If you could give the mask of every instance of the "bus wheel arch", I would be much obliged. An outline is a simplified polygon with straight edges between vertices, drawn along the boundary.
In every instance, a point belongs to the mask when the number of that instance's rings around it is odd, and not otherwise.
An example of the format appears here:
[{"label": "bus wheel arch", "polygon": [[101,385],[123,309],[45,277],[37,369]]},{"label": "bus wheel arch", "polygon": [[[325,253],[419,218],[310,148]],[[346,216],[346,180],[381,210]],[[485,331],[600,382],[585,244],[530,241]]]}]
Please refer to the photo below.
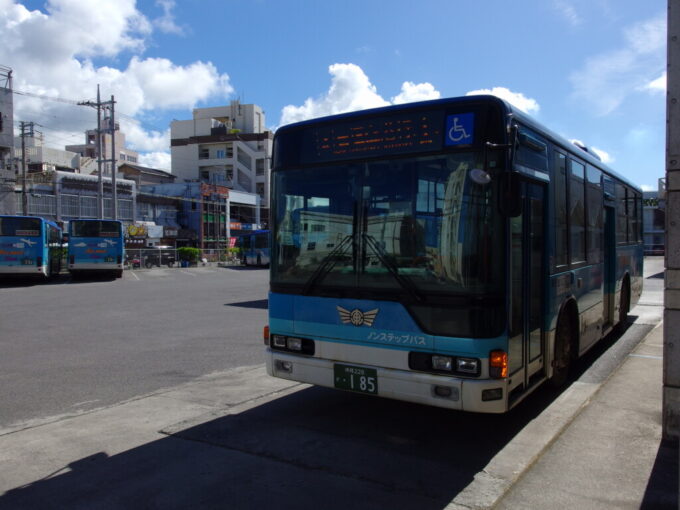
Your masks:
[{"label": "bus wheel arch", "polygon": [[579,334],[578,311],[576,303],[572,298],[564,303],[558,316],[554,342],[552,368],[552,376],[550,380],[551,385],[555,387],[561,387],[566,383],[572,363],[578,356]]}]

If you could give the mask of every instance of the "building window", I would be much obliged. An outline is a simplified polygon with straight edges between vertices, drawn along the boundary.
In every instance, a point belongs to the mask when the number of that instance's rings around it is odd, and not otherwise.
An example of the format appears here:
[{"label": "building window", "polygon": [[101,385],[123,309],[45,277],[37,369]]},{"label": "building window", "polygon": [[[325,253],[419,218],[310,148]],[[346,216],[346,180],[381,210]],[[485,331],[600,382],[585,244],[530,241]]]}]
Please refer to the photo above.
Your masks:
[{"label": "building window", "polygon": [[209,149],[207,148],[199,148],[199,159],[209,159],[210,155],[209,154]]},{"label": "building window", "polygon": [[56,215],[56,203],[54,195],[40,194],[30,194],[28,197],[28,213],[38,215]]},{"label": "building window", "polygon": [[122,161],[126,161],[126,155],[124,153],[120,153],[120,155],[119,159]]},{"label": "building window", "polygon": [[265,160],[263,159],[257,159],[256,162],[256,175],[261,176],[259,175],[264,175],[265,167]]},{"label": "building window", "polygon": [[67,195],[61,194],[61,215],[66,217],[70,217],[77,218],[80,216],[80,203],[78,195]]},{"label": "building window", "polygon": [[225,150],[221,149],[217,149],[219,150],[216,150],[216,159],[225,159],[226,155],[226,154]]},{"label": "building window", "polygon": [[118,219],[129,220],[133,220],[133,215],[132,213],[133,209],[132,204],[132,200],[122,199],[118,199]]},{"label": "building window", "polygon": [[97,218],[98,216],[97,208],[98,202],[97,197],[81,196],[80,199],[80,207],[81,205],[80,213],[80,217],[85,218]]},{"label": "building window", "polygon": [[256,192],[260,197],[264,198],[264,194],[265,190],[264,183],[256,183]]}]

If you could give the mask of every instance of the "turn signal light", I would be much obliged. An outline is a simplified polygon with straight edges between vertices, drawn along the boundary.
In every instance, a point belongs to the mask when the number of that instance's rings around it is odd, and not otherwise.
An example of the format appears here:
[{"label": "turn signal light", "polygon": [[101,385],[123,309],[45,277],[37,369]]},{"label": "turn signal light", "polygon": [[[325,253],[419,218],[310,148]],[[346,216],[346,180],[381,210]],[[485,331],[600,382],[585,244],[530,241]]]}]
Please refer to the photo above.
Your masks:
[{"label": "turn signal light", "polygon": [[506,378],[508,374],[508,356],[506,352],[501,350],[494,350],[496,351],[491,351],[489,359],[489,373],[490,377],[495,378]]},{"label": "turn signal light", "polygon": [[270,329],[268,325],[265,325],[263,329],[263,336],[265,345],[269,345],[270,331]]}]

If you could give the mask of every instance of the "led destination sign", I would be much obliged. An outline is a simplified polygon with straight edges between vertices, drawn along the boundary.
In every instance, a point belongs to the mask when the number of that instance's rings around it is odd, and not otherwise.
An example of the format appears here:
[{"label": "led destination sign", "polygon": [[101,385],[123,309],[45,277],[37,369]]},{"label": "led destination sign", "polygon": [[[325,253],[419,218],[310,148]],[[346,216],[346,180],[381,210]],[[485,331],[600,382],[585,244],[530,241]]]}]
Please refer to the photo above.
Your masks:
[{"label": "led destination sign", "polygon": [[305,130],[302,140],[301,162],[304,163],[361,158],[399,153],[423,152],[441,150],[443,143],[444,114],[441,110],[432,112],[421,112],[354,120],[316,127]]}]

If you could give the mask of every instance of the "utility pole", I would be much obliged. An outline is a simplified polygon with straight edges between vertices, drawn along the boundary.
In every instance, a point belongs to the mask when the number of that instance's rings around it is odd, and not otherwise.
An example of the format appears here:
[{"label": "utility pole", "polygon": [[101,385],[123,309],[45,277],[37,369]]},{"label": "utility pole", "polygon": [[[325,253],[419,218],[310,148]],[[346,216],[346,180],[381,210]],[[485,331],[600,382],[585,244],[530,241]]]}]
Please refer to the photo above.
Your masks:
[{"label": "utility pole", "polygon": [[[112,186],[113,208],[113,218],[117,220],[117,193],[115,175],[116,154],[115,153],[115,124],[113,120],[114,113],[113,108],[114,100],[114,96],[111,96],[111,100],[102,102],[100,96],[99,84],[97,87],[97,102],[87,101],[79,102],[78,105],[96,107],[97,113],[96,146],[98,174],[98,213],[99,219],[104,219],[104,197],[103,174],[103,163],[112,162]],[[109,132],[110,130],[112,137],[112,159],[110,160],[103,157],[102,138],[102,132]],[[101,129],[101,113],[104,108],[110,108],[111,112],[111,123],[107,129]]]},{"label": "utility pole", "polygon": [[666,229],[664,313],[663,392],[662,434],[664,438],[678,440],[680,436],[680,277],[680,0],[668,0],[667,55],[666,184]]},{"label": "utility pole", "polygon": [[116,166],[117,157],[115,139],[115,102],[113,94],[110,101],[110,108],[111,114],[110,121],[111,143],[111,164],[112,186],[112,215],[114,220],[118,220],[117,195],[117,186],[116,182],[117,164]]},{"label": "utility pole", "polygon": [[28,122],[20,121],[21,138],[22,166],[22,214],[27,217],[28,213],[28,206],[27,183],[26,155],[25,144],[25,138],[27,135],[33,137],[34,135],[34,122]]}]

